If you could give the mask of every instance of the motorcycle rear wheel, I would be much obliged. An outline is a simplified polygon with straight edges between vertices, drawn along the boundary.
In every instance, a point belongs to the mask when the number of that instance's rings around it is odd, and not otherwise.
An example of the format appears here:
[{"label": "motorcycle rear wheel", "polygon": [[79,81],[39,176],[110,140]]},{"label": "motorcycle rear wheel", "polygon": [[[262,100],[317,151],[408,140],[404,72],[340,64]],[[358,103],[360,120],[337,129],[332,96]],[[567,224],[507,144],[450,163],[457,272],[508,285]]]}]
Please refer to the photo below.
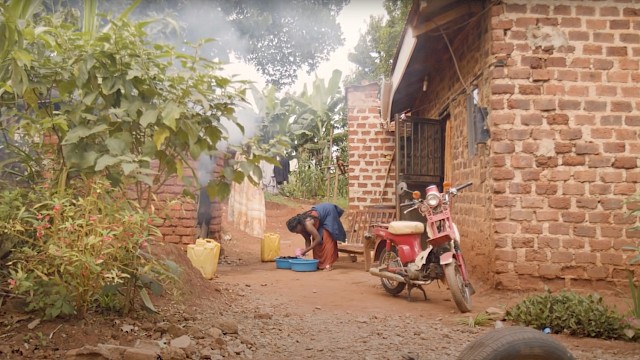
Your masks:
[{"label": "motorcycle rear wheel", "polygon": [[450,263],[445,265],[444,268],[445,278],[457,308],[463,313],[470,312],[472,308],[471,294],[462,277],[460,268],[455,260]]},{"label": "motorcycle rear wheel", "polygon": [[[400,260],[396,252],[395,248],[393,248],[388,252],[385,247],[382,251],[380,255],[380,266],[390,267],[389,266],[391,263],[393,268],[393,266],[400,266]],[[381,278],[381,283],[386,292],[394,296],[399,294],[406,288],[406,283],[398,282],[385,278]]]}]

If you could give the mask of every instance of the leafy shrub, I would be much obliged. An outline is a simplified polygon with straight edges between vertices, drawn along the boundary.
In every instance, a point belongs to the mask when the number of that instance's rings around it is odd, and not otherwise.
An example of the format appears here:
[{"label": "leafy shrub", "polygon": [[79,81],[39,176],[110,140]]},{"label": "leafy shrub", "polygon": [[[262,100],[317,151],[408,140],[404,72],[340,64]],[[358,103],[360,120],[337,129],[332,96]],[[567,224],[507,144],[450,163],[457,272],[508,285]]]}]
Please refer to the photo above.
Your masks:
[{"label": "leafy shrub", "polygon": [[309,161],[301,161],[296,171],[291,172],[289,178],[289,182],[282,186],[281,191],[283,195],[290,197],[302,199],[314,199],[324,197],[326,191],[327,181],[325,175],[324,169],[315,165]]},{"label": "leafy shrub", "polygon": [[[289,181],[281,187],[280,192],[284,196],[301,199],[318,199],[333,195],[334,183],[335,179],[333,174],[327,175],[323,167],[316,165],[314,161],[307,159],[300,162],[298,168],[289,175]],[[348,180],[346,176],[339,176],[337,188],[337,198],[346,198],[348,195]],[[329,187],[329,194],[326,193]]]},{"label": "leafy shrub", "polygon": [[557,294],[551,294],[548,290],[546,293],[528,297],[507,311],[506,319],[522,324],[540,329],[547,327],[551,328],[553,332],[579,336],[610,339],[622,338],[625,325],[622,316],[605,305],[602,298],[596,294],[582,295],[568,291],[563,291]]},{"label": "leafy shrub", "polygon": [[0,190],[0,265],[2,265],[8,257],[12,249],[24,242],[20,237],[14,235],[13,231],[19,223],[19,219],[22,215],[21,209],[26,204],[34,201],[29,191],[18,188]]},{"label": "leafy shrub", "polygon": [[158,275],[164,280],[170,277],[170,272],[151,256],[150,247],[156,236],[160,235],[159,230],[153,225],[160,220],[137,207],[136,203],[118,197],[119,191],[110,189],[106,182],[86,183],[84,194],[79,198],[55,197],[24,211],[20,223],[13,230],[14,235],[23,239],[29,245],[15,249],[9,264],[10,282],[13,291],[26,296],[29,310],[42,311],[45,318],[77,314],[82,317],[93,308],[99,307],[127,312],[133,308],[136,299],[140,293],[148,308],[153,309],[143,284],[157,293],[162,290]]}]

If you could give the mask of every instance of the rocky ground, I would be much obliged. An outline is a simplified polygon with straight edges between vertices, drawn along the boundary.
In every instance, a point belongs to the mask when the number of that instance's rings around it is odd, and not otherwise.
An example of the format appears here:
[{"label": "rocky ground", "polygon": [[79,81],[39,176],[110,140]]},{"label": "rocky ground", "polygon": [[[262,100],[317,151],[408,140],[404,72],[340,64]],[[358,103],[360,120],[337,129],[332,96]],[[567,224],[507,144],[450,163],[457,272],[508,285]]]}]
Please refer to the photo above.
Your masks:
[{"label": "rocky ground", "polygon": [[[215,278],[209,281],[202,278],[197,271],[190,267],[182,247],[166,247],[163,252],[185,268],[182,285],[176,294],[156,300],[160,313],[156,315],[140,313],[128,318],[92,316],[84,320],[40,322],[34,317],[20,313],[20,303],[6,298],[0,307],[0,359],[185,359],[454,359],[464,346],[494,327],[494,321],[483,327],[471,327],[463,322],[490,307],[503,308],[516,302],[526,294],[508,293],[480,288],[474,299],[474,312],[468,315],[458,313],[445,288],[431,285],[426,288],[430,299],[424,302],[420,293],[415,293],[411,302],[401,296],[392,297],[383,292],[378,280],[364,271],[362,262],[351,263],[349,258],[342,258],[332,272],[297,273],[292,271],[276,269],[274,264],[260,262],[260,239],[249,237],[225,223],[224,252]],[[578,359],[639,359],[640,344],[549,335],[569,348]],[[290,255],[303,241],[285,231],[284,222],[291,215],[306,209],[306,205],[287,206],[270,203],[268,207],[269,231],[281,234],[282,255]]]}]

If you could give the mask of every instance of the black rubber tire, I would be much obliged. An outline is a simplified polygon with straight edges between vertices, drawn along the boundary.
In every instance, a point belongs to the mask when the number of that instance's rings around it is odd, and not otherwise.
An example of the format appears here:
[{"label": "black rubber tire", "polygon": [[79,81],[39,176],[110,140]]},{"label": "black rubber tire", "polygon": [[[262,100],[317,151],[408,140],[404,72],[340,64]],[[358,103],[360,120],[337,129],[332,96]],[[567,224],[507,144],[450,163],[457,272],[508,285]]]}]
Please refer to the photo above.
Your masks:
[{"label": "black rubber tire", "polygon": [[457,359],[460,360],[576,360],[566,347],[555,340],[549,335],[537,330],[531,328],[518,326],[513,326],[492,330],[468,344],[462,351]]},{"label": "black rubber tire", "polygon": [[460,312],[464,313],[472,311],[472,304],[470,291],[463,283],[462,277],[460,274],[460,268],[454,259],[453,262],[445,265],[444,268],[445,277],[446,281],[455,303]]},{"label": "black rubber tire", "polygon": [[[391,284],[392,281],[381,277],[381,283],[386,292],[394,296],[399,294],[406,288],[406,283],[398,282],[393,287]],[[382,262],[387,252],[386,248],[383,248],[380,254],[380,266],[384,265]],[[398,255],[394,247],[391,250],[392,253]]]}]

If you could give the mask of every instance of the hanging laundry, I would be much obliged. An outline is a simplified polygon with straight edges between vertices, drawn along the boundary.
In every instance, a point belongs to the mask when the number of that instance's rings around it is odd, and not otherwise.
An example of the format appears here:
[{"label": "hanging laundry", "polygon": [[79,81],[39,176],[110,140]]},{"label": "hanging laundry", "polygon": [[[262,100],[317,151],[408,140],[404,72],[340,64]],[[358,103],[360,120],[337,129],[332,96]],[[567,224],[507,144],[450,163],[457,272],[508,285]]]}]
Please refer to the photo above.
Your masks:
[{"label": "hanging laundry", "polygon": [[289,175],[289,160],[286,158],[282,157],[278,157],[278,161],[280,165],[280,167],[274,167],[274,174],[276,181],[277,185],[282,185],[283,183],[288,181]]},{"label": "hanging laundry", "polygon": [[[246,177],[243,182],[239,184],[234,182],[232,184],[228,204],[228,219],[233,222],[236,227],[250,235],[260,238],[263,237],[266,224],[266,215],[264,194],[260,185],[256,186],[252,184]],[[240,154],[236,154],[236,160],[239,161],[245,160]]]},{"label": "hanging laundry", "polygon": [[289,163],[290,163],[290,173],[297,171],[298,167],[298,159],[294,158],[292,159],[291,159]]},{"label": "hanging laundry", "polygon": [[262,173],[262,189],[270,193],[276,193],[277,189],[276,182],[274,174],[274,165],[264,160],[260,160],[260,166]]}]

